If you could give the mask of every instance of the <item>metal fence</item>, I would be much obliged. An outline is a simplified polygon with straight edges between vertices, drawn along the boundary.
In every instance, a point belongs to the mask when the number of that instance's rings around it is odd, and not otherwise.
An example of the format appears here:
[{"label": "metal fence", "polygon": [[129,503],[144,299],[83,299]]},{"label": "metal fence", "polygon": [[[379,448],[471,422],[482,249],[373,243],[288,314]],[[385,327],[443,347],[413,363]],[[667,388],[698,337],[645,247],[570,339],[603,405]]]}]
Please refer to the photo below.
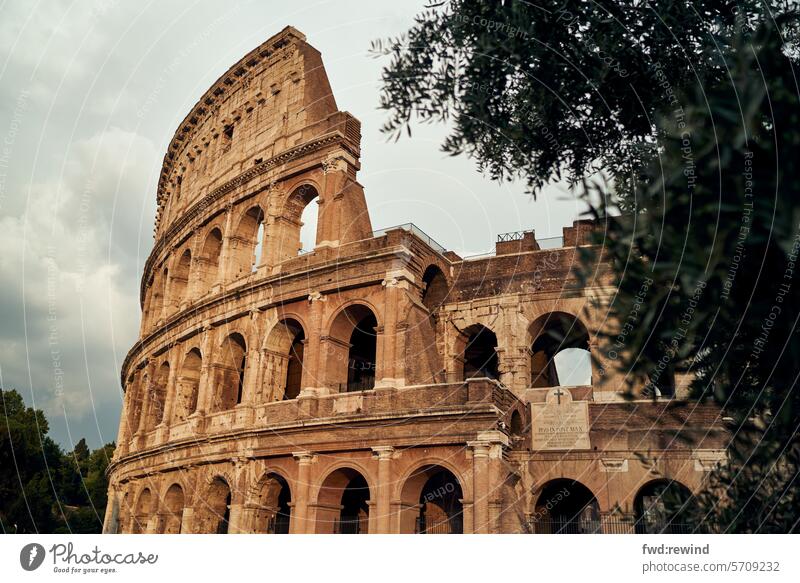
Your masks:
[{"label": "metal fence", "polygon": [[604,517],[598,520],[576,519],[540,519],[527,521],[527,529],[528,534],[695,534],[702,533],[701,529],[694,525],[668,520],[648,521],[622,517]]}]

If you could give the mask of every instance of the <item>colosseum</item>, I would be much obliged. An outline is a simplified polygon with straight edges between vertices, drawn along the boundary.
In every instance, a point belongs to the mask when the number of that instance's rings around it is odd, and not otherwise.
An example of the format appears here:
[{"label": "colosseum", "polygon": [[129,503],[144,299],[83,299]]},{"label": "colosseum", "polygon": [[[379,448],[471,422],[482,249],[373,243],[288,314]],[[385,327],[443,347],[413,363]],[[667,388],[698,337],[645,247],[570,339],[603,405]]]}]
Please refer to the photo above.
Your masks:
[{"label": "colosseum", "polygon": [[[411,224],[374,230],[360,182],[360,122],[337,106],[320,55],[295,28],[287,27],[242,58],[214,83],[180,124],[167,150],[158,184],[154,247],[144,267],[140,293],[142,308],[140,337],[122,364],[123,407],[115,456],[109,468],[109,499],[103,527],[106,533],[531,533],[675,532],[687,527],[663,503],[667,491],[689,496],[724,456],[725,432],[716,410],[684,400],[688,371],[674,371],[649,395],[632,400],[623,394],[624,378],[598,349],[597,334],[606,319],[603,306],[613,292],[608,271],[599,263],[590,282],[582,284],[572,272],[581,246],[588,245],[592,222],[576,221],[558,239],[537,240],[533,231],[499,235],[494,254],[462,259]],[[577,384],[558,380],[564,354],[574,360],[591,356],[591,379]],[[315,243],[302,246],[306,209],[317,213]]]}]

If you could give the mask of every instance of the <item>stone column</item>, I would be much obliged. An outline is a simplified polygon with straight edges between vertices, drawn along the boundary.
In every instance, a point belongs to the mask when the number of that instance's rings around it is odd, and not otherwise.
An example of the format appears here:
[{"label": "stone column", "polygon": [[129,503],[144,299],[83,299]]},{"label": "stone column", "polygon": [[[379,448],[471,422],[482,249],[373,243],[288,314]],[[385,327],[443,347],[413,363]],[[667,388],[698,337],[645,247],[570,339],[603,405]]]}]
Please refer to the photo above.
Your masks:
[{"label": "stone column", "polygon": [[306,451],[292,453],[298,465],[297,477],[294,489],[295,495],[291,516],[290,532],[294,534],[313,533],[312,525],[308,523],[308,513],[310,484],[311,464],[313,461],[313,453]]},{"label": "stone column", "polygon": [[172,413],[177,391],[177,374],[179,365],[178,358],[174,356],[177,352],[173,350],[173,354],[169,358],[171,364],[165,390],[165,398],[164,409],[161,422],[158,427],[158,441],[162,442],[167,440],[169,436],[169,428],[172,423]]},{"label": "stone column", "polygon": [[500,486],[496,469],[496,461],[502,458],[503,448],[509,445],[508,437],[500,431],[492,430],[478,433],[477,440],[468,442],[468,446],[472,449],[473,471],[473,533],[488,533],[493,532],[493,523],[490,514],[490,501]]},{"label": "stone column", "polygon": [[241,458],[234,458],[233,463],[234,479],[234,484],[231,484],[231,498],[228,533],[233,534],[247,533],[246,514],[244,511],[245,502],[244,497],[246,495],[249,475],[249,465]]},{"label": "stone column", "polygon": [[211,365],[213,361],[212,346],[212,334],[210,325],[204,328],[201,344],[201,353],[202,359],[201,372],[198,387],[198,398],[196,411],[202,414],[206,414],[210,411],[213,395],[213,386],[211,386],[210,377]]},{"label": "stone column", "polygon": [[481,441],[475,441],[467,443],[472,449],[473,473],[473,533],[488,533],[489,515],[488,495],[489,485],[489,470],[488,466],[489,454],[489,443]]},{"label": "stone column", "polygon": [[393,447],[389,446],[377,446],[372,448],[375,457],[378,461],[378,478],[375,496],[376,503],[375,507],[376,515],[376,532],[380,534],[387,534],[391,532],[391,500],[392,482],[391,468],[393,456],[395,451]]},{"label": "stone column", "polygon": [[301,397],[308,397],[324,395],[329,392],[329,387],[325,386],[325,379],[322,374],[325,367],[325,360],[327,352],[322,339],[323,334],[322,327],[325,317],[325,305],[327,298],[318,292],[312,292],[307,298],[311,305],[308,324],[309,328],[306,332],[306,343],[304,347],[303,365],[304,369],[302,377]]}]

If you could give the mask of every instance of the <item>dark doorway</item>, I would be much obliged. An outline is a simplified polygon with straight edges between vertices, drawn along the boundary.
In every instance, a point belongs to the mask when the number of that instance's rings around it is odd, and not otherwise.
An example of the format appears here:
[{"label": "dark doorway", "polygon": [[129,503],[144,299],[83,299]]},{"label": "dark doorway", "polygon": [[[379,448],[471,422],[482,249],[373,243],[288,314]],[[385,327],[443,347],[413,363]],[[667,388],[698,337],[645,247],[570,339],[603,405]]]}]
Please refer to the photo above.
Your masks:
[{"label": "dark doorway", "polygon": [[347,387],[347,392],[370,390],[374,388],[376,367],[376,331],[377,321],[374,315],[370,313],[359,321],[353,330],[350,339],[350,345],[348,361],[349,365]]}]

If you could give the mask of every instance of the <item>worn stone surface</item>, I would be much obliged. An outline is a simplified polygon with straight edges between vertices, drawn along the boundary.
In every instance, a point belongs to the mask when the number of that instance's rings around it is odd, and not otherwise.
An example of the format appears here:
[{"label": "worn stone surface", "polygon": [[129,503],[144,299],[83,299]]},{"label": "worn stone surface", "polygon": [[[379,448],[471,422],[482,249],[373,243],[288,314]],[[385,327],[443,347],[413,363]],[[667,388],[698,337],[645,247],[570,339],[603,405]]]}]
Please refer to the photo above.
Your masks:
[{"label": "worn stone surface", "polygon": [[[562,247],[542,249],[532,232],[500,237],[495,256],[464,260],[411,226],[373,233],[362,187],[358,182],[361,125],[352,115],[338,110],[319,54],[290,26],[244,57],[214,84],[179,126],[166,154],[159,184],[155,244],[142,276],[142,333],[123,364],[124,407],[110,479],[106,532],[524,532],[541,504],[541,494],[552,479],[578,481],[594,494],[599,513],[634,514],[638,492],[651,481],[667,477],[695,490],[725,445],[716,410],[705,407],[683,408],[666,399],[625,402],[619,396],[622,381],[595,348],[595,335],[604,322],[603,302],[610,294],[607,272],[600,264],[595,280],[582,287],[571,271],[592,224],[581,221],[565,229]],[[564,387],[571,401],[588,410],[589,434],[578,450],[532,449],[531,406],[542,406],[558,381],[552,358],[563,347],[591,350],[596,358],[592,386]],[[307,204],[319,204],[315,249],[300,254],[301,214]],[[554,348],[549,331],[560,326],[569,332]]]}]

